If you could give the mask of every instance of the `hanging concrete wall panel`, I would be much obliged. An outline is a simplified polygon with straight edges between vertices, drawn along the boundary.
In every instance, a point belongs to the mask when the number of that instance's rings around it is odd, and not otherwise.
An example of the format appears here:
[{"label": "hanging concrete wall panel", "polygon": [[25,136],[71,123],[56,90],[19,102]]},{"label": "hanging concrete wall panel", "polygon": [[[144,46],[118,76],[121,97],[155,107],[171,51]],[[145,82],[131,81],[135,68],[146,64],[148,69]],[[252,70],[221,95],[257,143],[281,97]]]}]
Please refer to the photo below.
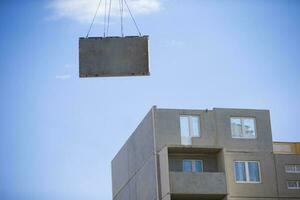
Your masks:
[{"label": "hanging concrete wall panel", "polygon": [[137,36],[130,36],[126,37],[99,37],[79,38],[79,73],[80,77],[99,77],[122,76],[138,76],[149,75],[148,40],[148,36],[139,37]]}]

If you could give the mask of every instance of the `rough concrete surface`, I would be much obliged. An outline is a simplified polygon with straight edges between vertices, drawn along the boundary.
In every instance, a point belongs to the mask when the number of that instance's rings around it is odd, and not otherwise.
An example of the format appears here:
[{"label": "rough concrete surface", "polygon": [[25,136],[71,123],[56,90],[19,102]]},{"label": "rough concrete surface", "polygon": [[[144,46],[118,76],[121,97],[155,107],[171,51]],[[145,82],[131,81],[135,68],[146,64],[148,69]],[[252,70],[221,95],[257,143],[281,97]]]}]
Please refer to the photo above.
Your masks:
[{"label": "rough concrete surface", "polygon": [[[283,155],[274,155],[273,148],[270,114],[268,110],[240,109],[229,109],[215,108],[211,110],[162,109],[153,107],[126,143],[121,149],[112,162],[113,200],[180,200],[184,199],[221,200],[293,200],[300,199],[299,190],[288,190],[286,184],[287,180],[300,180],[300,174],[287,174],[284,169],[286,164],[300,164],[300,156],[291,154]],[[234,161],[259,161],[260,167],[261,183],[236,183],[235,178]],[[232,138],[230,117],[248,117],[255,118],[256,124],[256,139],[240,139]],[[201,133],[200,137],[193,137],[191,145],[181,145],[180,120],[180,115],[196,115],[200,117],[200,127]],[[204,173],[190,173],[182,172],[182,159],[198,159],[203,160]]]},{"label": "rough concrete surface", "polygon": [[225,177],[225,173],[220,172],[210,173],[194,173],[174,172],[170,172],[170,179],[171,193],[180,194],[227,194],[226,184]]},{"label": "rough concrete surface", "polygon": [[288,197],[293,198],[298,197],[299,200],[300,198],[300,190],[294,189],[288,189],[287,186],[287,181],[292,180],[300,180],[300,173],[286,173],[285,170],[285,165],[300,165],[300,155],[290,154],[283,154],[281,155],[277,154],[279,155],[274,155],[276,167],[277,174],[278,188],[279,197]]},{"label": "rough concrete surface", "polygon": [[99,77],[122,76],[141,76],[150,74],[149,69],[148,42],[148,36],[144,36],[140,37],[136,36],[130,36],[126,37],[99,37],[79,38],[79,77]]}]

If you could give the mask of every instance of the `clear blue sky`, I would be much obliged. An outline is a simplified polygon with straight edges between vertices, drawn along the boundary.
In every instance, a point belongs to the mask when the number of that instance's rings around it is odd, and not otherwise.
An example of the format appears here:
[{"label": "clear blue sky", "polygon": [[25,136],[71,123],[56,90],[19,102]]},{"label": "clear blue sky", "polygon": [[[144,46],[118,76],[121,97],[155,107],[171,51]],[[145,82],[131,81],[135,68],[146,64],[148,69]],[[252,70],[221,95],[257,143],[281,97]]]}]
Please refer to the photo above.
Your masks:
[{"label": "clear blue sky", "polygon": [[[89,24],[66,17],[55,17],[53,8],[49,8],[49,0],[31,1],[2,0],[0,4],[0,48],[0,86],[1,90],[0,107],[0,200],[111,200],[111,190],[110,161],[126,140],[152,105],[170,108],[188,108],[201,109],[217,107],[270,109],[273,135],[275,141],[300,141],[300,55],[300,0],[251,0],[231,1],[203,0],[161,0],[160,10],[146,15],[138,15],[137,19],[143,34],[150,34],[151,77],[78,79],[78,37],[85,36]],[[120,34],[118,21],[113,20],[111,35]],[[101,23],[97,23],[91,35],[100,35],[102,31]],[[127,34],[136,34],[129,20],[125,25]]]}]

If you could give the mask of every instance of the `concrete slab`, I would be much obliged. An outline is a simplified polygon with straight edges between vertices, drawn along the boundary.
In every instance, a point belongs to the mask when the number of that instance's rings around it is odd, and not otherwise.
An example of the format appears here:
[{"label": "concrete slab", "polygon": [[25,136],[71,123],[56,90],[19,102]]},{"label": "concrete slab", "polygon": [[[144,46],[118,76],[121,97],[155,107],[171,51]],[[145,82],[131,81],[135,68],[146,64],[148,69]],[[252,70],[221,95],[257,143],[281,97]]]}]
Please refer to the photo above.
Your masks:
[{"label": "concrete slab", "polygon": [[100,77],[123,76],[143,76],[150,75],[149,68],[148,41],[148,36],[129,36],[125,37],[99,37],[79,38],[79,77]]}]

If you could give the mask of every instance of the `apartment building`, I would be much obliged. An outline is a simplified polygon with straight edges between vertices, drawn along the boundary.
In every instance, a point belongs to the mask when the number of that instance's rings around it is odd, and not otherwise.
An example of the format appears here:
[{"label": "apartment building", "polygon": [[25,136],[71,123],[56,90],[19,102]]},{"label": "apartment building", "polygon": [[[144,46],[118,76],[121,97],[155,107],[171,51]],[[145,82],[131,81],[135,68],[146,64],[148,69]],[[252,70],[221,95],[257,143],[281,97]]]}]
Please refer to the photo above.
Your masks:
[{"label": "apartment building", "polygon": [[112,187],[114,200],[191,200],[255,200],[291,200],[300,199],[300,145],[296,143],[274,143],[274,152],[270,119],[270,114],[268,110],[239,109],[231,109],[215,108],[210,110],[160,109],[154,106],[145,117],[112,161]]},{"label": "apartment building", "polygon": [[275,165],[277,174],[277,178],[278,194],[279,199],[300,199],[300,143],[275,142],[273,143],[274,157]]}]

